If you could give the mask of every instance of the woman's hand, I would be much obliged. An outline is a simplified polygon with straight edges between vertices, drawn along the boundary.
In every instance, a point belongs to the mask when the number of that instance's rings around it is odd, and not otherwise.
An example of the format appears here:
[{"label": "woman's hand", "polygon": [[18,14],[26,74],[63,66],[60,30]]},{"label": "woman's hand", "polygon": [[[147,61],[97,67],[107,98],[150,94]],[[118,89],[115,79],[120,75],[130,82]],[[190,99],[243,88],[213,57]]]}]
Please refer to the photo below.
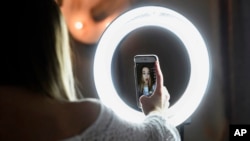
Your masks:
[{"label": "woman's hand", "polygon": [[151,114],[153,113],[158,114],[165,115],[165,113],[169,107],[169,102],[170,96],[166,88],[166,87],[163,86],[163,76],[160,67],[159,62],[157,62],[155,63],[156,67],[156,76],[157,80],[156,81],[156,89],[154,93],[150,96],[144,96],[144,95],[140,97],[140,101],[142,105],[142,109],[145,115]]}]

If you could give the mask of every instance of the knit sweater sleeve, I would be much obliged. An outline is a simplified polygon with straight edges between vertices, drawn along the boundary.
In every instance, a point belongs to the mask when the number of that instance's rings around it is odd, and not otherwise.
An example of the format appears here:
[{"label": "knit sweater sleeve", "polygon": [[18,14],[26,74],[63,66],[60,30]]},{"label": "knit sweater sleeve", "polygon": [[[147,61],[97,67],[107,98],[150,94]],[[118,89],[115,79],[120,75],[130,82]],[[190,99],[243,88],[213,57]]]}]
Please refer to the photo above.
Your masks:
[{"label": "knit sweater sleeve", "polygon": [[103,105],[101,107],[101,111],[98,118],[92,126],[91,126],[81,134],[65,140],[66,141],[121,141],[119,140],[126,141],[180,141],[180,137],[178,132],[176,128],[175,127],[168,124],[166,120],[160,116],[156,115],[148,115],[142,123],[134,123],[126,121],[120,118],[111,110]]}]

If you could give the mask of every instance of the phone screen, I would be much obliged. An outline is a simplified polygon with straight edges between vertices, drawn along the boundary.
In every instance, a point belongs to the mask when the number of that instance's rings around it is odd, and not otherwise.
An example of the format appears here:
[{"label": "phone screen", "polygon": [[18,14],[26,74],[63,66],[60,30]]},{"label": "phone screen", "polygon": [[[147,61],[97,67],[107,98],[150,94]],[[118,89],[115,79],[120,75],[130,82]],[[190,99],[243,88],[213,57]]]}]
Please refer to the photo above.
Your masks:
[{"label": "phone screen", "polygon": [[155,90],[156,86],[156,82],[155,67],[155,61],[158,59],[154,57],[156,56],[144,56],[138,57],[137,55],[137,58],[135,60],[135,67],[136,91],[137,101],[139,109],[141,107],[140,104],[139,99],[142,95],[149,96],[153,94]]}]

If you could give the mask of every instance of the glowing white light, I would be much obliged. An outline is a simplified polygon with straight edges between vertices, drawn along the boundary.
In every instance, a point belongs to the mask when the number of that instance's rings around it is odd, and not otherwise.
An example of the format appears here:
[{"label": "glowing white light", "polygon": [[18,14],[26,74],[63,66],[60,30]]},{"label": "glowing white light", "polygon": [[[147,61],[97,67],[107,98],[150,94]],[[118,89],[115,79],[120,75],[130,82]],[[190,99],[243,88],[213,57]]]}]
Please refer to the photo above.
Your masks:
[{"label": "glowing white light", "polygon": [[[154,6],[145,6],[128,11],[120,16],[112,22],[103,34],[99,42],[96,52],[94,62],[94,79],[97,91],[101,101],[107,106],[113,109],[120,117],[130,121],[143,121],[144,114],[129,107],[119,96],[112,82],[111,65],[113,54],[122,39],[131,32],[139,28],[149,26],[154,26],[161,27],[172,32],[174,34],[182,41],[186,48],[190,59],[191,69],[190,79],[186,89],[182,96],[174,105],[169,108],[167,119],[176,126],[184,122],[196,109],[200,103],[205,93],[209,81],[210,71],[209,57],[207,49],[203,39],[196,27],[187,19],[185,17],[174,11],[164,7]],[[162,61],[160,65],[164,65]],[[106,83],[102,83],[104,79]]]},{"label": "glowing white light", "polygon": [[83,28],[83,23],[78,21],[78,22],[75,23],[75,28],[79,30]]}]

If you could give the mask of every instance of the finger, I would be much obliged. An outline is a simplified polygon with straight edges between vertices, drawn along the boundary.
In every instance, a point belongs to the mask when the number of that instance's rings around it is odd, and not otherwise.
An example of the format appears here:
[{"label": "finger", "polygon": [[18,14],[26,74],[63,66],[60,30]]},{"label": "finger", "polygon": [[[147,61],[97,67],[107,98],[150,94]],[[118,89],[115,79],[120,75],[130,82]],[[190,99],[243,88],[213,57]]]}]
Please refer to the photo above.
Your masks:
[{"label": "finger", "polygon": [[163,87],[163,92],[165,96],[167,101],[169,101],[171,97],[166,87],[164,85]]},{"label": "finger", "polygon": [[156,82],[157,88],[156,86],[156,91],[160,91],[162,89],[163,85],[163,75],[161,70],[160,65],[158,61],[156,61],[155,65],[156,71],[155,69],[156,73]]}]

